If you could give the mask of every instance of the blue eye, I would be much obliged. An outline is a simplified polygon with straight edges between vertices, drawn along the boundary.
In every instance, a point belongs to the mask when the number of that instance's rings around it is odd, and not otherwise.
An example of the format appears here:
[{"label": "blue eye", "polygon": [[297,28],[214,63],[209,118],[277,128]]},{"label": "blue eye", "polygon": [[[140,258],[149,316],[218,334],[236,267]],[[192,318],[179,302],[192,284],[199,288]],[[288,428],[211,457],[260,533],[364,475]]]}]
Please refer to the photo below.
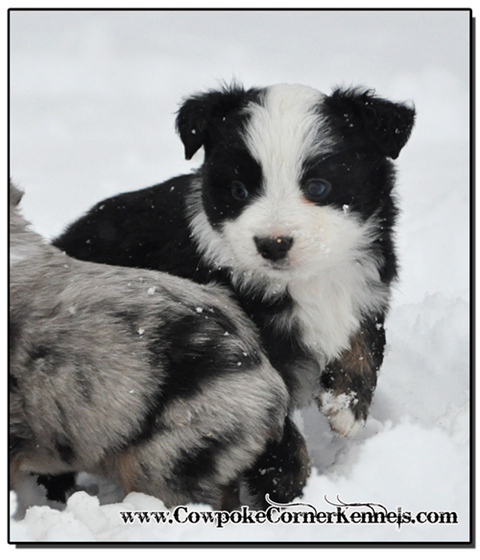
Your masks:
[{"label": "blue eye", "polygon": [[307,182],[306,189],[307,194],[316,199],[320,199],[328,195],[331,189],[331,185],[328,181],[321,179],[313,178],[315,179],[311,179]]},{"label": "blue eye", "polygon": [[236,200],[243,201],[247,199],[249,197],[249,193],[247,189],[244,184],[239,181],[233,181],[231,185],[231,189],[232,195]]}]

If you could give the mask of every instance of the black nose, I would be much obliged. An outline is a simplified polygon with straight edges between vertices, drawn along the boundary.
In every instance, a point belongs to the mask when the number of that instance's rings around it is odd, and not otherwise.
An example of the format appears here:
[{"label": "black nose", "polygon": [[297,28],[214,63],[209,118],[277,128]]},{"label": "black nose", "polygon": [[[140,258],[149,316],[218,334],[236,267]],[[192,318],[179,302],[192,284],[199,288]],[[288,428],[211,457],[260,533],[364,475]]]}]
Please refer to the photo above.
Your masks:
[{"label": "black nose", "polygon": [[293,243],[293,238],[289,237],[263,237],[265,238],[253,237],[259,253],[266,259],[274,262],[285,258]]}]

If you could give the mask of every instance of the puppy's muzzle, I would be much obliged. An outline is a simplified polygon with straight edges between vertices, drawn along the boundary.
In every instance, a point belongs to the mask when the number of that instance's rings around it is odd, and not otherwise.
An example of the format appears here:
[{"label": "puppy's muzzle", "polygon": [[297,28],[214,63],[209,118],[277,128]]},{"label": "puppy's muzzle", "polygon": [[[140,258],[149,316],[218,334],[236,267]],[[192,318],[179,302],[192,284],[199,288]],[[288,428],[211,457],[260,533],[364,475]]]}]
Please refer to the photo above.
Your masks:
[{"label": "puppy's muzzle", "polygon": [[293,237],[264,237],[260,238],[255,236],[254,239],[258,251],[262,256],[264,258],[273,262],[276,262],[285,258],[293,244]]}]

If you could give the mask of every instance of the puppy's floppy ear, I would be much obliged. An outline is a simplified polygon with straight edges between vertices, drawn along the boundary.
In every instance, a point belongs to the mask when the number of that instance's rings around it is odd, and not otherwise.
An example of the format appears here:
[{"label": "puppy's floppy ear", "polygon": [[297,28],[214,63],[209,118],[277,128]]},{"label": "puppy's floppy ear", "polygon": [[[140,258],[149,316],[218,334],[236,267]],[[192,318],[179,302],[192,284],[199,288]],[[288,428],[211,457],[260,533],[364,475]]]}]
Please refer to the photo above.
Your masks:
[{"label": "puppy's floppy ear", "polygon": [[211,111],[212,109],[211,104],[210,94],[203,94],[190,97],[183,104],[178,112],[176,123],[176,128],[184,145],[185,151],[185,159],[190,160],[193,156],[204,143],[208,124],[210,120]]},{"label": "puppy's floppy ear", "polygon": [[370,90],[361,90],[357,88],[344,90],[339,88],[325,98],[324,102],[328,117],[335,129],[339,131],[342,137],[359,149],[366,146],[372,146],[383,155],[391,158],[396,159],[409,138],[415,121],[415,109],[403,103],[395,103],[377,96]]},{"label": "puppy's floppy ear", "polygon": [[206,156],[218,137],[217,133],[228,116],[239,112],[252,99],[255,90],[246,90],[241,86],[235,83],[220,90],[213,90],[192,96],[186,99],[178,112],[176,122],[176,128],[185,147],[185,159],[190,160],[200,147],[205,146]]}]

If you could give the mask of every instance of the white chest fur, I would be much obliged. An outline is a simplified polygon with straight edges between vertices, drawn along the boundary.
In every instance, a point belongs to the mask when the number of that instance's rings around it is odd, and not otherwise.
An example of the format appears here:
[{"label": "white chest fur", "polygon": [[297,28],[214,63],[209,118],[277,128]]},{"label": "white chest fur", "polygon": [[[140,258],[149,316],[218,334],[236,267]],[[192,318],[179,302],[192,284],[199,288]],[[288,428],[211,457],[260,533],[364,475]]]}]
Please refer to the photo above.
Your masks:
[{"label": "white chest fur", "polygon": [[306,280],[290,281],[289,291],[295,303],[294,316],[300,327],[304,344],[317,355],[322,365],[327,361],[338,357],[341,352],[349,346],[350,338],[358,329],[363,315],[381,309],[387,302],[389,289],[381,284],[375,261],[367,258],[363,262],[355,261],[325,270]]}]

